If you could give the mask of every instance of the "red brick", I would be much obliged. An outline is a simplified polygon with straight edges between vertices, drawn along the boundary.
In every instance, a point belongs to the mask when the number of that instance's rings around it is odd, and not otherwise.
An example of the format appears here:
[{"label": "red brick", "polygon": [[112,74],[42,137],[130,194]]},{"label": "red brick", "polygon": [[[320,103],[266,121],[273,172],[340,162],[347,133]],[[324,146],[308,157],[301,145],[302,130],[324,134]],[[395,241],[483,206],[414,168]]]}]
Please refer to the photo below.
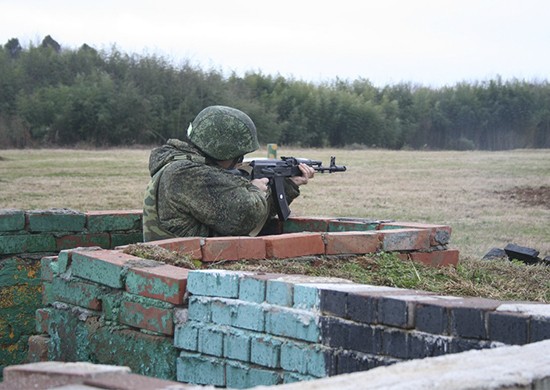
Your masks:
[{"label": "red brick", "polygon": [[379,234],[378,232],[353,232],[341,232],[325,233],[324,237],[326,245],[326,255],[339,254],[362,254],[375,252],[380,249],[381,244]]},{"label": "red brick", "polygon": [[172,309],[153,306],[130,301],[122,302],[119,318],[119,321],[124,324],[138,328],[152,331],[168,335],[173,335],[174,328],[173,323]]},{"label": "red brick", "polygon": [[81,234],[67,235],[59,237],[56,237],[56,246],[57,250],[61,250],[74,248],[81,247],[90,247],[97,246],[106,249],[110,248],[111,242],[110,235],[107,233],[95,233],[93,234]]},{"label": "red brick", "polygon": [[177,252],[182,254],[191,256],[194,259],[202,259],[201,244],[201,238],[197,237],[190,237],[188,238],[177,238],[167,239],[150,242],[147,244],[157,245],[165,249]]},{"label": "red brick", "polygon": [[135,294],[164,301],[178,305],[183,303],[187,284],[188,270],[183,268],[170,265],[162,265],[157,267],[131,268],[128,272],[126,280],[126,291]]},{"label": "red brick", "polygon": [[48,333],[48,323],[50,315],[50,311],[47,309],[41,308],[43,309],[37,309],[35,315],[36,313],[36,328],[37,332],[44,334]]},{"label": "red brick", "polygon": [[50,340],[49,337],[41,335],[30,335],[28,342],[28,361],[32,363],[35,362],[48,361],[48,345]]},{"label": "red brick", "polygon": [[455,266],[458,264],[459,258],[459,250],[441,250],[443,251],[423,252],[414,252],[410,253],[410,258],[415,261],[416,261],[432,266],[446,266],[450,265]]},{"label": "red brick", "polygon": [[382,250],[387,251],[423,250],[428,250],[430,247],[430,230],[410,229],[392,229],[390,230],[380,230],[382,245]]},{"label": "red brick", "polygon": [[289,234],[266,236],[262,237],[266,245],[266,254],[268,258],[289,258],[303,256],[324,254],[325,250],[325,246],[322,237],[322,233],[291,233]]},{"label": "red brick", "polygon": [[263,259],[266,258],[266,248],[264,240],[262,238],[250,237],[215,237],[211,238],[205,238],[202,247],[202,261],[207,262],[211,262],[223,260],[259,259]]},{"label": "red brick", "polygon": [[403,228],[426,229],[430,231],[430,245],[435,246],[443,244],[447,244],[450,238],[452,232],[452,228],[446,225],[430,224],[421,223],[413,222],[391,222],[389,223],[382,223],[379,228],[380,230],[386,229]]}]

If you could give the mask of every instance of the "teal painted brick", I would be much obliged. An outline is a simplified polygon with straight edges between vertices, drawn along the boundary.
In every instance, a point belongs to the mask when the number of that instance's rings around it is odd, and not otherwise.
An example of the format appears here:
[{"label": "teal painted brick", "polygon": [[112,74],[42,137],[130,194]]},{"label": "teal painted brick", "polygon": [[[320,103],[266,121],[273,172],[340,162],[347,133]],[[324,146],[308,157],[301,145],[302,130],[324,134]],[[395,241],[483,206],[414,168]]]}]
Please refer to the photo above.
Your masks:
[{"label": "teal painted brick", "polygon": [[313,284],[294,284],[294,290],[293,307],[298,309],[313,310],[320,310],[320,290]]},{"label": "teal painted brick", "polygon": [[225,361],[221,359],[202,356],[198,354],[183,352],[182,351],[180,355],[177,359],[177,381],[195,384],[218,386],[226,386],[225,373]]},{"label": "teal painted brick", "polygon": [[53,286],[52,282],[43,282],[42,285],[42,299],[41,301],[44,306],[48,306],[54,303],[55,302],[55,298]]},{"label": "teal painted brick", "polygon": [[291,307],[293,304],[293,284],[288,282],[281,281],[275,280],[268,280],[266,288],[266,301],[271,304],[282,306],[287,306]]},{"label": "teal painted brick", "polygon": [[263,305],[239,301],[236,304],[236,316],[233,321],[232,326],[240,328],[262,332],[265,328],[265,309]]},{"label": "teal painted brick", "polygon": [[99,247],[107,249],[111,248],[111,242],[109,233],[96,233],[92,234],[88,233],[66,234],[60,234],[62,233],[56,235],[56,241],[57,249],[60,250],[75,248],[80,247]]},{"label": "teal painted brick", "polygon": [[224,341],[224,357],[248,362],[250,359],[250,350],[251,334],[252,333],[233,328],[229,328],[225,336]]},{"label": "teal painted brick", "polygon": [[267,370],[249,366],[245,364],[237,362],[228,362],[226,368],[226,384],[228,388],[248,388],[258,386],[273,386],[281,383],[282,379],[279,373],[275,371]]},{"label": "teal painted brick", "polygon": [[204,326],[199,329],[198,342],[198,351],[205,354],[219,357],[223,357],[223,351],[225,331],[220,327],[209,325],[211,326]]},{"label": "teal painted brick", "polygon": [[127,269],[118,262],[105,261],[93,258],[93,252],[89,256],[81,253],[75,252],[71,255],[72,261],[72,275],[104,285],[115,288],[124,288],[124,279]]},{"label": "teal painted brick", "polygon": [[273,306],[266,313],[265,331],[270,334],[308,341],[315,342],[319,341],[320,333],[318,316],[308,311],[290,308],[277,307]]},{"label": "teal painted brick", "polygon": [[210,270],[206,271],[193,271],[189,273],[187,289],[190,293],[195,295],[212,296],[228,298],[237,298],[239,289],[239,277],[244,274],[229,271],[217,270]]},{"label": "teal painted brick", "polygon": [[15,209],[0,209],[0,232],[8,232],[22,230],[25,228],[25,213],[23,210]]},{"label": "teal painted brick", "polygon": [[284,384],[291,383],[301,382],[318,379],[317,377],[312,377],[314,376],[300,374],[293,372],[284,372],[283,375],[283,382]]},{"label": "teal painted brick", "polygon": [[192,296],[189,298],[188,309],[188,316],[189,320],[204,322],[211,322],[211,299],[205,297],[197,296]]},{"label": "teal painted brick", "polygon": [[261,303],[265,301],[266,289],[266,281],[261,279],[257,279],[253,277],[244,277],[240,279],[239,294],[239,299],[241,300],[258,303]]},{"label": "teal painted brick", "polygon": [[115,212],[111,213],[98,211],[100,212],[89,212],[87,215],[87,227],[90,232],[126,231],[135,230],[141,226],[141,213],[127,213]]},{"label": "teal painted brick", "polygon": [[251,353],[250,360],[252,363],[271,368],[280,368],[280,351],[284,340],[263,334],[261,335],[256,335],[251,338]]},{"label": "teal painted brick", "polygon": [[30,253],[43,252],[52,252],[56,251],[56,242],[54,236],[51,234],[18,234],[16,235],[10,235],[0,236],[0,254]]},{"label": "teal painted brick", "polygon": [[174,346],[178,348],[184,349],[190,351],[196,352],[198,348],[199,330],[206,325],[203,323],[193,321],[189,321],[182,324],[176,325],[175,329],[174,338]]},{"label": "teal painted brick", "polygon": [[28,217],[28,227],[30,231],[35,232],[80,232],[84,230],[86,219],[86,215],[80,212],[68,209],[53,209],[49,210],[42,210],[30,211],[27,213]]},{"label": "teal painted brick", "polygon": [[328,349],[315,345],[297,342],[287,342],[281,346],[281,366],[284,370],[297,372],[301,374],[310,375],[318,378],[325,377],[329,375],[327,362],[330,351]]},{"label": "teal painted brick", "polygon": [[214,298],[210,300],[211,321],[217,324],[224,325],[232,325],[237,315],[237,307],[234,303],[234,300],[224,299],[222,298],[218,299]]}]

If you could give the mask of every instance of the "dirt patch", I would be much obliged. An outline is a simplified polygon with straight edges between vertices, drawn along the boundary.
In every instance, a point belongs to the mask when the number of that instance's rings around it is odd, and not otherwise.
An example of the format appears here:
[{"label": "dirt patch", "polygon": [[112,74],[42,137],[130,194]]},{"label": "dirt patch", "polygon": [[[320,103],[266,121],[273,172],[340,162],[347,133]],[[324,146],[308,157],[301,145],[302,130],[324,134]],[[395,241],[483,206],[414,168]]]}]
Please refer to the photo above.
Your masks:
[{"label": "dirt patch", "polygon": [[541,206],[545,208],[550,208],[550,186],[541,186],[539,187],[515,187],[509,190],[497,192],[502,198],[520,203],[527,206]]}]

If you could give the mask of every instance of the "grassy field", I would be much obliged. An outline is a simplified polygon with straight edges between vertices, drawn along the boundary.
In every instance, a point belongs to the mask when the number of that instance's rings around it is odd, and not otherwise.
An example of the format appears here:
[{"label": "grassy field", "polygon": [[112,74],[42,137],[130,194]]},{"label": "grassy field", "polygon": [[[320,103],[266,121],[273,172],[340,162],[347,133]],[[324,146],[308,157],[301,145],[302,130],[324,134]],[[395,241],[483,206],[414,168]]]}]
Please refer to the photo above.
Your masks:
[{"label": "grassy field", "polygon": [[[520,150],[501,152],[488,152],[349,150],[304,150],[279,148],[278,157],[288,155],[321,160],[327,164],[331,155],[335,155],[337,164],[348,166],[347,173],[319,174],[302,189],[302,195],[292,205],[293,214],[299,216],[320,216],[355,217],[447,224],[453,228],[451,246],[460,250],[462,257],[480,258],[493,247],[503,248],[509,242],[538,249],[543,257],[550,255],[550,150]],[[82,211],[128,209],[140,209],[143,191],[148,181],[148,163],[149,149],[111,149],[107,150],[42,149],[38,150],[0,150],[0,207],[25,209],[70,208]],[[266,157],[266,150],[259,150],[252,157]]]}]

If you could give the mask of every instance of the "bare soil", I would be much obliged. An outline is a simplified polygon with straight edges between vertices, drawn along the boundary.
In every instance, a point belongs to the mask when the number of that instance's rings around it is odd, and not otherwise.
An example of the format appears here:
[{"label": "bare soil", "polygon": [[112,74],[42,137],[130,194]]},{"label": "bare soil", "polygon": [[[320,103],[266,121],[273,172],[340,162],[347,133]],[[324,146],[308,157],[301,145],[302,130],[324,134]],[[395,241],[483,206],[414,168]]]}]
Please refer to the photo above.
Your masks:
[{"label": "bare soil", "polygon": [[503,199],[512,201],[528,206],[541,206],[550,209],[550,186],[540,186],[538,187],[515,187],[511,189],[505,191],[497,192]]}]

